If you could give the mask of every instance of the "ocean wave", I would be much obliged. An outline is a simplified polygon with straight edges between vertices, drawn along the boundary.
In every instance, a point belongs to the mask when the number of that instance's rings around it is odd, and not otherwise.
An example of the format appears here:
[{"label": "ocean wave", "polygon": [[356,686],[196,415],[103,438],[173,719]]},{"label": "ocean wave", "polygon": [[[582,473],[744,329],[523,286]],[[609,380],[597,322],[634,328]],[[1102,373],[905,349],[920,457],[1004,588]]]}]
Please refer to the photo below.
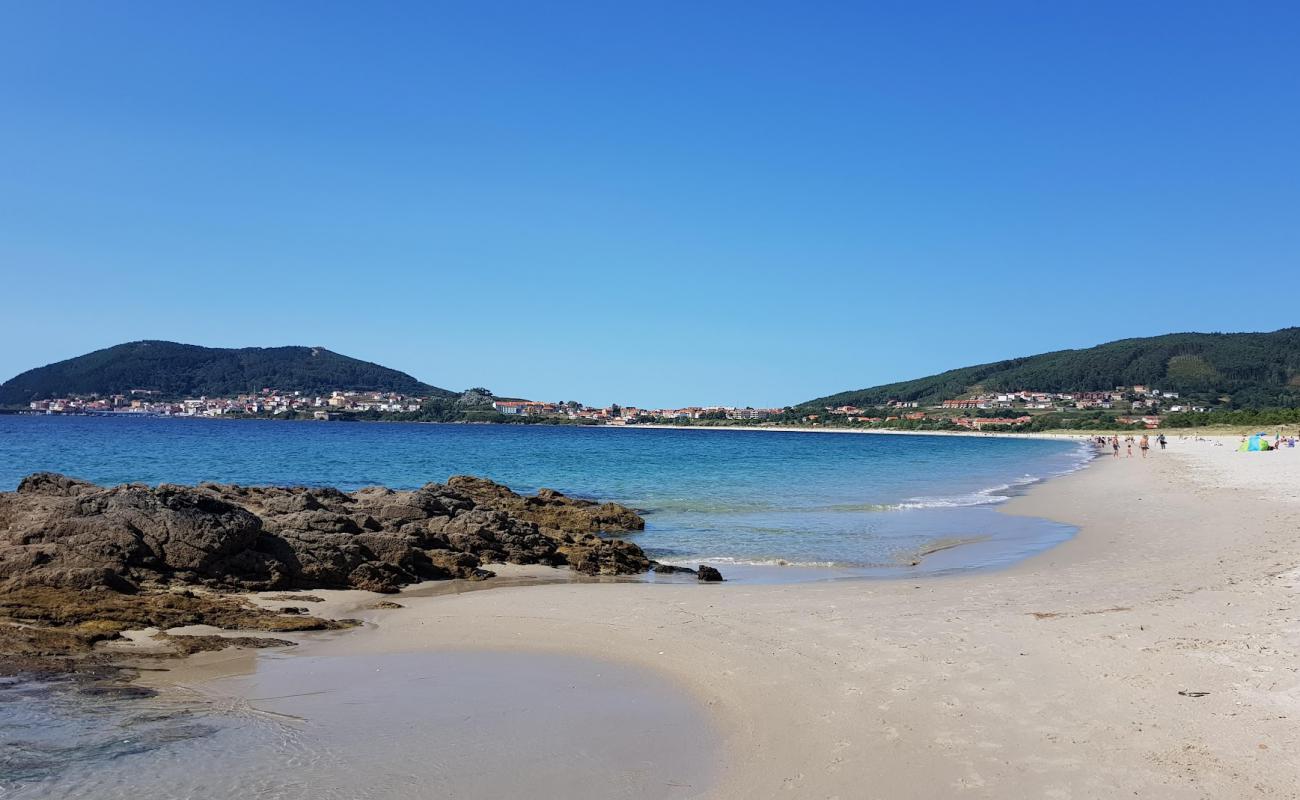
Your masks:
[{"label": "ocean wave", "polygon": [[1086,467],[1097,455],[1089,445],[1081,444],[1076,451],[1075,458],[1061,468],[1052,470],[1043,476],[1026,475],[1014,480],[961,495],[931,496],[912,497],[900,502],[890,503],[845,504],[828,507],[831,511],[857,511],[880,512],[936,508],[955,508],[1002,504],[1028,486],[1053,478],[1070,474]]},{"label": "ocean wave", "polygon": [[848,512],[887,512],[891,511],[936,508],[955,508],[997,504],[1007,501],[1014,492],[1021,487],[1040,482],[1042,478],[1027,475],[1019,479],[961,495],[921,496],[909,498],[899,502],[887,503],[841,504],[828,507],[824,510]]},{"label": "ocean wave", "polygon": [[754,566],[836,568],[859,568],[865,565],[833,561],[802,561],[777,558],[740,558],[728,556],[701,556],[692,558],[659,559],[660,563],[676,566],[693,566],[703,563],[713,565]]},{"label": "ocean wave", "polygon": [[929,497],[916,497],[891,505],[890,510],[922,509],[927,508],[950,508],[1000,504],[1009,500],[1013,493],[1022,488],[1043,481],[1040,477],[1026,475],[1007,483],[1000,484],[962,495]]}]

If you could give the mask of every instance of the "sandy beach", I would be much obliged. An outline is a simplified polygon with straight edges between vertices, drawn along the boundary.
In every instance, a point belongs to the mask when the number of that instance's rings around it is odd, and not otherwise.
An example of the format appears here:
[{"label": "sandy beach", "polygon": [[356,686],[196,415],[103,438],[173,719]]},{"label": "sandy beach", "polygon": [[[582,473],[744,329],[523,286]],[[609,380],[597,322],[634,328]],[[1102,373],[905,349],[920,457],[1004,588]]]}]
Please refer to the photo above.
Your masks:
[{"label": "sandy beach", "polygon": [[[1,147],[0,345],[0,800],[1300,800],[1300,320],[1293,306],[1300,209],[1300,2],[1230,3],[474,3],[126,3],[0,1]],[[1260,289],[1229,299],[1224,284],[1238,274]]]},{"label": "sandy beach", "polygon": [[913,430],[882,428],[856,427],[775,425],[682,425],[644,423],[633,425],[606,425],[600,427],[611,430],[647,430],[714,431],[742,431],[877,435],[926,436],[989,437],[1070,440],[1086,440],[1103,432],[1099,431],[1025,431],[932,430]]},{"label": "sandy beach", "polygon": [[[469,591],[413,589],[389,598],[402,609],[357,610],[377,597],[359,592],[330,592],[322,613],[363,617],[370,624],[358,631],[304,637],[290,658],[477,650],[587,657],[655,673],[678,686],[705,711],[721,753],[708,778],[685,786],[664,774],[665,795],[746,798],[1117,797],[1216,798],[1300,796],[1300,537],[1300,450],[1237,454],[1234,440],[1176,439],[1148,459],[1103,457],[1085,470],[1042,484],[1003,506],[1004,513],[1043,516],[1081,526],[1080,534],[1064,544],[1006,570],[918,580],[849,580],[777,585],[715,585],[551,583]],[[246,674],[256,657],[245,651],[196,656],[185,669],[147,674],[150,682],[202,689],[214,676]]]}]

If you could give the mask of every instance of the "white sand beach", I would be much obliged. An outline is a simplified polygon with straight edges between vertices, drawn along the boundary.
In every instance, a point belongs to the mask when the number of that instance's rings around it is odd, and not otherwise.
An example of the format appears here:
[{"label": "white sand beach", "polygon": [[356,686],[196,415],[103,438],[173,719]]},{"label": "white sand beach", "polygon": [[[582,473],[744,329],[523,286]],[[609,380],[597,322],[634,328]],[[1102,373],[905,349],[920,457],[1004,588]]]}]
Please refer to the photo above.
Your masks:
[{"label": "white sand beach", "polygon": [[[1044,516],[1081,526],[1077,538],[1006,570],[918,580],[849,580],[778,585],[548,584],[426,596],[418,589],[387,598],[405,606],[397,610],[356,610],[376,595],[330,592],[326,613],[364,617],[372,625],[340,634],[308,636],[289,658],[474,650],[585,656],[652,671],[681,687],[713,721],[721,752],[710,778],[687,788],[662,775],[669,796],[842,798],[1025,797],[1062,798],[1223,798],[1300,797],[1300,449],[1237,454],[1234,440],[1176,439],[1149,458],[1101,458],[1085,470],[1035,487],[1004,506],[1005,513]],[[254,656],[230,651],[196,657],[188,669],[149,674],[150,681],[202,687],[212,675],[246,672]]]},{"label": "white sand beach", "polygon": [[765,424],[757,425],[679,425],[652,423],[641,423],[633,425],[604,425],[601,429],[626,431],[647,430],[762,432],[869,435],[988,437],[1079,440],[1086,440],[1103,432],[1077,431],[1020,431],[936,430],[914,430],[885,428]]}]

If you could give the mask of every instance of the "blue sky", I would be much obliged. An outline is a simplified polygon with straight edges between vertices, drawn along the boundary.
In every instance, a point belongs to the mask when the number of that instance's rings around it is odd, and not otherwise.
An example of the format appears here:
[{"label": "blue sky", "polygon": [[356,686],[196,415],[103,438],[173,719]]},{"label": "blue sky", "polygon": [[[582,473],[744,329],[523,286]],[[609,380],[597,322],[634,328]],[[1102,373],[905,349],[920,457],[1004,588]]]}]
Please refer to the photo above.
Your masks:
[{"label": "blue sky", "polygon": [[160,338],[217,346],[314,344],[402,369],[442,387],[485,385],[502,394],[651,406],[696,403],[775,405],[974,363],[1126,337],[1187,330],[1270,330],[1296,323],[1300,248],[1300,5],[1292,3],[318,3],[3,3],[0,17],[0,377],[126,340]]}]

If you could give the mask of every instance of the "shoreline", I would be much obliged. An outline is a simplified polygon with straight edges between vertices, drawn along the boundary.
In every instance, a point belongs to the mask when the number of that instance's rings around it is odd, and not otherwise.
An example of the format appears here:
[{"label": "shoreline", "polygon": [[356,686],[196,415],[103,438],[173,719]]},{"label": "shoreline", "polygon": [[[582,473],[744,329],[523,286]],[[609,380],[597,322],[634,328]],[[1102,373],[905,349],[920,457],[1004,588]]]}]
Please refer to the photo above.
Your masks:
[{"label": "shoreline", "polygon": [[[708,798],[769,796],[784,788],[800,796],[854,795],[867,786],[875,797],[934,797],[965,790],[974,796],[1112,796],[1134,792],[1163,797],[1286,795],[1300,782],[1300,738],[1292,721],[1300,710],[1294,625],[1300,546],[1292,533],[1300,522],[1300,460],[1285,454],[1239,454],[1209,441],[1152,457],[1112,460],[1039,484],[999,507],[1002,513],[1045,516],[1081,527],[1072,539],[1002,570],[931,578],[754,585],[550,584],[430,597],[398,594],[402,609],[364,613],[365,629],[309,639],[293,656],[454,650],[468,643],[488,651],[569,653],[651,669],[676,682],[712,715],[727,753]],[[336,597],[317,613],[344,613],[358,598]],[[1268,516],[1253,515],[1262,494],[1273,502]],[[149,680],[186,681],[184,669]],[[235,656],[246,670],[256,656]]]},{"label": "shoreline", "polygon": [[778,426],[748,426],[744,425],[730,426],[682,426],[655,424],[638,424],[625,426],[613,425],[595,426],[603,428],[631,430],[642,429],[659,430],[710,431],[748,431],[794,433],[822,433],[845,434],[924,436],[967,437],[993,437],[1006,438],[1066,440],[1087,440],[1102,432],[1068,431],[1016,432],[1012,431],[962,431],[908,430],[877,428]]},{"label": "shoreline", "polygon": [[[514,423],[510,422],[356,419],[331,421],[338,422],[376,424],[475,426],[495,426],[515,428],[566,428],[623,430],[756,431],[791,433],[816,433],[929,436],[961,436],[1042,439],[1074,439],[1087,440],[1097,436],[1159,434],[1175,437],[1208,438],[1245,435],[1263,428],[1271,431],[1300,432],[1300,426],[1295,423],[1256,425],[1220,425],[1204,427],[1140,429],[1134,428],[1090,429],[1055,429],[1042,431],[915,430],[883,428],[864,428],[825,426],[760,425],[677,425],[653,423],[618,425],[563,422]],[[304,418],[285,419],[276,417],[244,416],[187,416],[120,412],[116,413],[50,414],[30,412],[20,410],[6,411],[0,410],[0,414],[24,417],[48,417],[120,419],[192,420],[236,422],[248,421],[322,423],[326,421]]]}]

